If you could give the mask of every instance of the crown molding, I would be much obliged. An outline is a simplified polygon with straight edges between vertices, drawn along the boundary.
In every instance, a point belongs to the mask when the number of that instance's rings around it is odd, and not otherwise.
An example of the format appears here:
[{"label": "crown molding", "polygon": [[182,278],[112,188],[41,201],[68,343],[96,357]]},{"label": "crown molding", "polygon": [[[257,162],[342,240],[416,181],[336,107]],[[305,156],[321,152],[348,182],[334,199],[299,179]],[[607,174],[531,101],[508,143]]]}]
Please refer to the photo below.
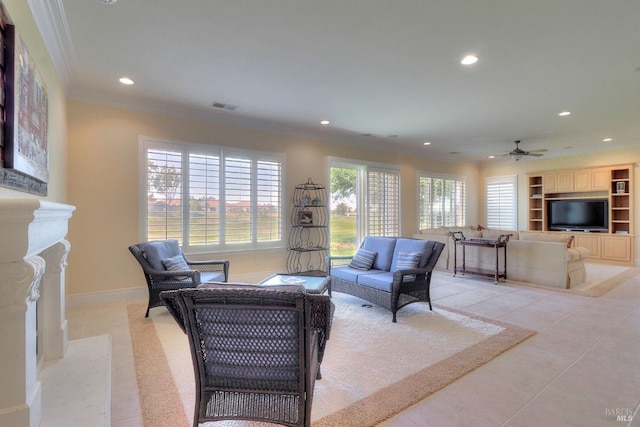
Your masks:
[{"label": "crown molding", "polygon": [[62,4],[62,0],[28,0],[35,21],[57,73],[66,93],[68,93],[73,83],[75,59],[74,51],[67,22]]}]

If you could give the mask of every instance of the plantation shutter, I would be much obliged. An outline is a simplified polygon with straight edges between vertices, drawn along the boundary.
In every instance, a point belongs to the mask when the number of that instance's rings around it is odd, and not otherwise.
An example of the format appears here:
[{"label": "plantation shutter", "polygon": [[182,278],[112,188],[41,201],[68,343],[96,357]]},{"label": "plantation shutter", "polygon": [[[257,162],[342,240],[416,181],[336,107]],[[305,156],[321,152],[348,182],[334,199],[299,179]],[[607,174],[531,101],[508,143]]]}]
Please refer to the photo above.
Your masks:
[{"label": "plantation shutter", "polygon": [[461,226],[465,224],[465,207],[466,203],[465,184],[464,180],[435,177],[421,177],[419,181],[419,201],[420,199],[419,225],[420,229],[447,226]]},{"label": "plantation shutter", "polygon": [[220,160],[219,156],[196,154],[189,154],[189,161],[189,242],[190,246],[220,244],[221,213],[220,186]]},{"label": "plantation shutter", "polygon": [[517,211],[516,207],[517,203],[517,176],[504,176],[498,177],[487,178],[485,182],[486,214],[486,227],[505,230],[517,230]]},{"label": "plantation shutter", "polygon": [[400,176],[398,171],[382,170],[370,168],[367,172],[367,179],[368,231],[368,235],[375,236],[399,236],[400,232],[399,215],[399,194]]},{"label": "plantation shutter", "polygon": [[140,188],[145,196],[140,199],[141,224],[144,240],[156,240],[177,239],[186,253],[191,249],[202,251],[205,247],[209,250],[273,248],[281,248],[283,244],[283,180],[284,156],[244,150],[228,150],[215,146],[140,138],[140,144],[144,153],[140,165]]},{"label": "plantation shutter", "polygon": [[182,152],[157,149],[149,149],[147,153],[146,186],[147,204],[147,240],[159,240],[176,239],[182,244],[182,181],[183,177]]},{"label": "plantation shutter", "polygon": [[432,228],[446,226],[460,226],[465,225],[466,216],[465,212],[466,203],[465,182],[462,178],[450,177],[420,176],[419,181],[419,229]]},{"label": "plantation shutter", "polygon": [[256,242],[262,242],[277,241],[281,239],[282,233],[281,226],[282,208],[282,193],[280,190],[282,187],[282,163],[273,161],[257,161],[257,231]]},{"label": "plantation shutter", "polygon": [[225,185],[225,201],[226,205],[225,222],[225,241],[230,244],[246,243],[251,241],[253,222],[253,214],[251,202],[251,197],[253,189],[251,174],[251,160],[230,157],[225,159],[224,181]]}]

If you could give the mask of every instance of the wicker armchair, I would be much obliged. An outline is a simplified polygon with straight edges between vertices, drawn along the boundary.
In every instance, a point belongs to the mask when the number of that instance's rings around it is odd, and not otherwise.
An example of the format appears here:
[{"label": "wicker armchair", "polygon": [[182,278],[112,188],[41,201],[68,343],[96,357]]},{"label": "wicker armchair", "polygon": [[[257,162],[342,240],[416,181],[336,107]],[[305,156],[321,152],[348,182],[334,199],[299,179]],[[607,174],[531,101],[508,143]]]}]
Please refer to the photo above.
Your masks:
[{"label": "wicker armchair", "polygon": [[239,287],[234,289],[199,288],[162,292],[161,299],[184,332],[188,335],[195,373],[196,399],[193,426],[197,427],[199,423],[224,420],[247,420],[268,422],[291,426],[310,426],[311,409],[315,380],[320,378],[320,367],[331,324],[332,302],[327,295],[307,294],[303,291],[285,291]]},{"label": "wicker armchair", "polygon": [[[184,288],[193,288],[208,281],[226,282],[228,280],[229,262],[225,260],[199,261],[189,260],[182,251],[177,240],[145,242],[132,245],[128,248],[142,268],[148,286],[149,294],[148,306],[144,317],[148,317],[150,308],[162,306],[159,295],[162,291]],[[172,271],[168,270],[165,264],[166,259],[178,257],[184,260],[185,269]]]}]

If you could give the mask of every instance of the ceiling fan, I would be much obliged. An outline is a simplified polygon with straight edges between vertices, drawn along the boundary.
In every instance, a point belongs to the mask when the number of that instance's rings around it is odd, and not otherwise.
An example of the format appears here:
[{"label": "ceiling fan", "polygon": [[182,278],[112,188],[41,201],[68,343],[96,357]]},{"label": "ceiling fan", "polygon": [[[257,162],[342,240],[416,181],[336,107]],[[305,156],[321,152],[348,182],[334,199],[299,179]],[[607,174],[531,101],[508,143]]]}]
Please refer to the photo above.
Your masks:
[{"label": "ceiling fan", "polygon": [[512,160],[518,161],[525,156],[531,156],[538,157],[543,156],[542,152],[546,152],[548,149],[541,149],[529,151],[525,151],[519,148],[520,140],[517,140],[513,142],[516,144],[516,148],[504,156],[509,156]]}]

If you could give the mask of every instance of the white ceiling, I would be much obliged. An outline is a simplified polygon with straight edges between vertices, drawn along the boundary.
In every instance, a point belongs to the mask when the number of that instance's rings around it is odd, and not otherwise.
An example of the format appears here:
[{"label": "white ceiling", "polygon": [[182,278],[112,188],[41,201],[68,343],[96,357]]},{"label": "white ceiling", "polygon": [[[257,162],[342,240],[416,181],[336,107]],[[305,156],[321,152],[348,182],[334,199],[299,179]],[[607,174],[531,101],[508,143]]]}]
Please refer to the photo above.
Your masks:
[{"label": "white ceiling", "polygon": [[[505,162],[505,158],[486,160],[488,155],[508,153],[519,139],[523,150],[547,149],[544,159],[640,145],[640,3],[636,0],[232,0],[120,0],[114,5],[102,5],[96,0],[28,0],[70,98],[160,112],[361,146],[413,153],[445,160]],[[480,59],[475,66],[465,67],[458,63],[466,53],[475,53]],[[213,101],[238,106],[234,112],[212,108]],[[134,86],[122,86],[117,79],[125,75],[136,81]],[[573,113],[566,118],[556,115],[565,109]],[[332,121],[330,126],[319,125],[322,118]],[[614,138],[612,143],[601,142],[606,137]]]}]

